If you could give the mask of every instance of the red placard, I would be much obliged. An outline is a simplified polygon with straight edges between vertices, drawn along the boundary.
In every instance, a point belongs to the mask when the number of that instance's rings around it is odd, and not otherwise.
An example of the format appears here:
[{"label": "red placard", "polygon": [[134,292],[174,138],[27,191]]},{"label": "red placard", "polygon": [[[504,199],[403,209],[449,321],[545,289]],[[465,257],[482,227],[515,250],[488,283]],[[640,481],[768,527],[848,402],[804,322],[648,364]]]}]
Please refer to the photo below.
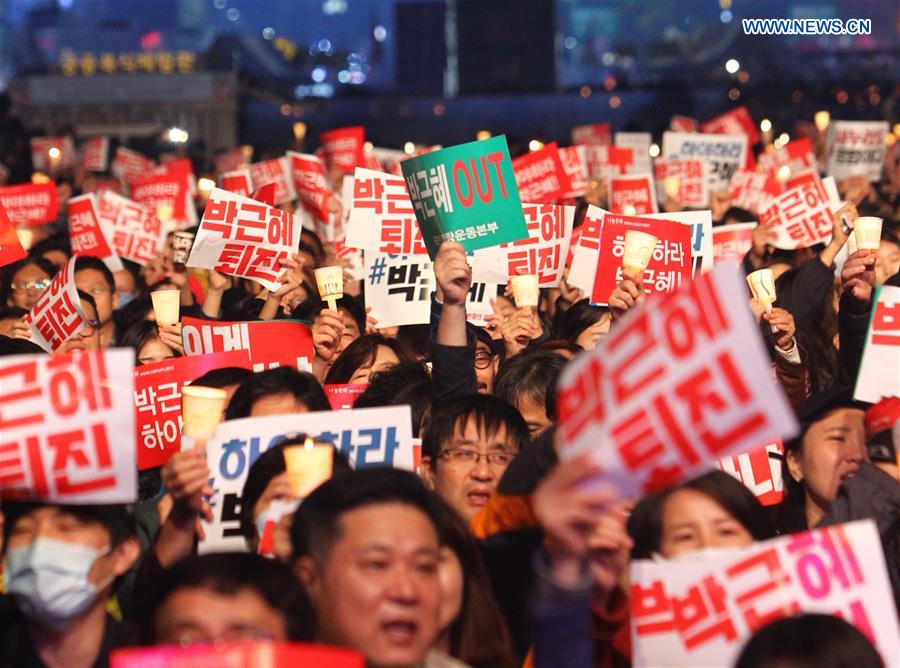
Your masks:
[{"label": "red placard", "polygon": [[329,169],[336,168],[345,173],[352,173],[356,167],[364,164],[365,129],[362,125],[331,130],[320,134],[320,140],[325,162]]},{"label": "red placard", "polygon": [[701,124],[700,131],[704,133],[723,134],[742,134],[747,136],[751,146],[759,142],[760,138],[756,123],[752,119],[746,106],[742,105],[723,114]]},{"label": "red placard", "polygon": [[249,197],[253,190],[251,177],[249,169],[246,168],[228,172],[222,174],[219,180],[219,187],[235,194]]},{"label": "red placard", "polygon": [[[291,173],[298,199],[303,208],[315,217],[320,223],[327,224],[329,220],[329,214],[327,206],[330,195],[323,163],[317,156],[292,152],[287,152]],[[371,156],[378,164],[377,170],[383,169],[375,156]]]},{"label": "red placard", "polygon": [[183,386],[212,370],[228,367],[252,368],[248,351],[237,350],[228,352],[179,357],[134,368],[133,400],[135,416],[135,438],[137,449],[137,462],[139,470],[161,466],[174,454],[180,450],[181,440],[181,393]]},{"label": "red placard", "polygon": [[611,129],[609,122],[592,124],[573,127],[571,131],[572,144],[594,145],[605,146],[612,144]]},{"label": "red placard", "polygon": [[748,170],[736,170],[730,181],[729,187],[733,206],[745,209],[753,213],[758,213],[768,208],[773,198],[781,194],[781,186],[773,177],[767,174]]},{"label": "red placard", "polygon": [[817,170],[817,163],[813,146],[810,139],[806,137],[790,141],[787,145],[760,153],[758,162],[772,177],[776,177],[781,167],[787,167],[789,173],[794,173],[809,169]]},{"label": "red placard", "polygon": [[587,152],[585,146],[571,146],[558,149],[558,154],[563,168],[570,182],[570,190],[560,199],[567,198],[571,198],[583,196],[587,188],[589,179]]},{"label": "red placard", "polygon": [[771,244],[778,248],[789,249],[805,248],[825,240],[832,235],[832,214],[829,196],[823,183],[816,175],[812,178],[773,199],[770,204],[760,215],[760,225],[771,225],[778,236]]},{"label": "red placard", "polygon": [[148,648],[115,650],[110,657],[110,668],[223,668],[292,668],[302,666],[321,668],[365,668],[364,656],[356,651],[321,645],[284,643],[250,642],[197,645],[183,648],[175,646],[157,646]]},{"label": "red placard", "polygon": [[552,202],[568,195],[572,188],[571,182],[561,161],[556,143],[552,142],[548,144],[541,150],[528,153],[513,160],[512,164],[521,200],[527,202],[539,204]]},{"label": "red placard", "polygon": [[0,202],[0,267],[14,262],[26,256],[27,253],[19,241],[15,228],[8,219],[4,208]]},{"label": "red placard", "polygon": [[214,158],[215,173],[220,175],[227,172],[232,172],[246,167],[252,155],[252,147],[248,146],[238,146],[223,153]]},{"label": "red placard", "polygon": [[249,167],[252,183],[258,188],[266,184],[275,183],[275,191],[274,200],[275,204],[281,204],[295,199],[296,195],[287,162],[287,158],[284,157],[251,164]]},{"label": "red placard", "polygon": [[630,175],[609,178],[609,204],[611,213],[631,215],[651,214],[658,212],[654,182],[650,175]]},{"label": "red placard", "polygon": [[677,132],[695,132],[698,128],[698,123],[696,119],[690,117],[678,115],[674,115],[671,119],[670,124],[670,130]]},{"label": "red placard", "polygon": [[111,244],[101,226],[97,210],[95,195],[89,193],[72,198],[67,201],[67,215],[69,230],[70,242],[73,254],[101,258],[112,271],[118,271],[123,268],[117,255],[112,251]]},{"label": "red placard", "polygon": [[701,160],[656,158],[654,162],[654,174],[657,185],[657,193],[659,198],[668,197],[664,187],[666,178],[678,178],[678,193],[677,198],[683,207],[690,208],[704,208],[709,206],[708,180],[706,174],[706,163]]},{"label": "red placard", "polygon": [[310,372],[314,353],[311,329],[299,321],[280,320],[274,321],[232,322],[214,321],[185,317],[182,321],[182,336],[186,355],[195,355],[242,350],[249,351],[253,371],[259,371],[280,366],[290,366]]},{"label": "red placard", "polygon": [[733,261],[740,264],[752,245],[752,235],[757,223],[740,223],[723,226],[718,226],[713,229],[714,265],[726,261]]},{"label": "red placard", "polygon": [[249,198],[267,205],[273,207],[275,206],[275,198],[277,187],[276,183],[269,183],[256,188],[249,196]]},{"label": "red placard", "polygon": [[161,206],[165,208],[169,216],[166,222],[178,229],[182,229],[195,225],[197,221],[196,214],[190,194],[189,180],[192,174],[176,170],[169,173],[159,174],[135,180],[131,183],[132,200],[159,214]]},{"label": "red placard", "polygon": [[104,136],[91,138],[85,141],[81,147],[81,155],[82,165],[87,171],[102,172],[107,170],[108,166],[109,138]]},{"label": "red placard", "polygon": [[24,184],[0,187],[0,203],[3,207],[11,223],[15,226],[27,225],[34,226],[58,220],[58,205],[55,182],[37,184]]},{"label": "red placard", "polygon": [[60,503],[131,503],[137,500],[136,473],[133,437],[133,413],[128,406],[132,383],[133,351],[113,348],[109,350],[81,351],[58,355],[19,355],[0,358],[0,435],[0,496],[7,498],[43,499]]},{"label": "red placard", "polygon": [[364,393],[368,386],[367,384],[327,384],[323,386],[331,406],[332,410],[341,410],[352,409],[357,398]]},{"label": "red placard", "polygon": [[655,250],[643,277],[644,290],[648,294],[667,293],[675,290],[690,280],[692,267],[692,250],[691,227],[677,222],[619,215],[607,214],[603,219],[600,241],[599,259],[592,294],[592,302],[605,305],[616,284],[623,279],[621,264],[624,248],[625,231],[635,230],[654,235],[658,240]]},{"label": "red placard", "polygon": [[129,184],[136,180],[150,175],[154,172],[156,165],[154,161],[140,153],[124,147],[119,146],[117,149],[112,162],[111,170],[114,176],[125,183]]},{"label": "red placard", "polygon": [[755,448],[747,452],[734,455],[720,459],[716,464],[719,469],[728,473],[741,482],[755,495],[762,505],[769,506],[780,503],[784,495],[782,475],[782,463],[784,456],[784,447],[779,439],[775,442]]},{"label": "red placard", "polygon": [[[34,137],[30,141],[33,167],[35,171],[46,172],[52,172],[61,167],[70,167],[74,165],[76,160],[76,151],[71,138],[64,136],[54,137]],[[55,157],[49,154],[52,149],[58,152]]]},{"label": "red placard", "polygon": [[49,352],[56,350],[60,345],[84,328],[86,317],[83,311],[74,280],[76,258],[72,257],[54,276],[49,286],[24,319],[30,326],[32,340]]}]

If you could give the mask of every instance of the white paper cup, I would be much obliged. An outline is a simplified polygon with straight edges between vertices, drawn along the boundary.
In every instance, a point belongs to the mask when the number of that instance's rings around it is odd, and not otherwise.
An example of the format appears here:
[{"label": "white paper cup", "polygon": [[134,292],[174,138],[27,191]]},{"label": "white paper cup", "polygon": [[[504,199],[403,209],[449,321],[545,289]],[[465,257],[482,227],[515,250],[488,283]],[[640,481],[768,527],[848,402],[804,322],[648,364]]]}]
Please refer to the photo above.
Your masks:
[{"label": "white paper cup", "polygon": [[183,434],[191,437],[206,439],[211,438],[215,433],[217,425],[221,422],[225,407],[227,395],[226,391],[222,389],[188,385],[182,388],[182,406]]},{"label": "white paper cup", "polygon": [[306,444],[288,446],[283,449],[286,470],[292,490],[295,496],[302,499],[306,497],[320,485],[331,477],[334,452],[334,448],[327,444],[314,444],[312,439],[307,439]]},{"label": "white paper cup", "polygon": [[848,237],[847,241],[847,245],[848,255],[854,254],[858,249],[856,233],[851,233]]},{"label": "white paper cup", "polygon": [[774,276],[770,269],[762,269],[753,272],[747,275],[746,279],[752,293],[757,302],[763,304],[772,304],[776,299]]},{"label": "white paper cup", "polygon": [[173,253],[173,264],[177,266],[184,267],[190,254],[195,235],[188,232],[177,231],[173,233],[173,239],[172,243]]},{"label": "white paper cup", "polygon": [[647,268],[657,243],[657,238],[647,233],[633,230],[627,230],[625,234],[622,264],[623,269],[633,273],[641,273]]},{"label": "white paper cup", "polygon": [[537,307],[539,302],[539,276],[532,274],[511,276],[509,280],[511,289],[515,303],[518,308],[527,307]]},{"label": "white paper cup", "polygon": [[318,290],[321,298],[329,303],[329,307],[334,310],[336,300],[343,296],[343,267],[339,266],[330,266],[318,268],[314,270]]},{"label": "white paper cup", "polygon": [[155,319],[158,325],[171,325],[179,322],[180,297],[180,290],[174,289],[168,289],[166,290],[158,290],[151,293],[151,297]]},{"label": "white paper cup", "polygon": [[853,224],[853,232],[858,250],[878,250],[880,245],[881,233],[883,219],[875,217],[858,217]]},{"label": "white paper cup", "polygon": [[676,176],[668,176],[663,179],[663,189],[666,196],[669,200],[677,200],[679,195],[680,187],[680,177]]}]

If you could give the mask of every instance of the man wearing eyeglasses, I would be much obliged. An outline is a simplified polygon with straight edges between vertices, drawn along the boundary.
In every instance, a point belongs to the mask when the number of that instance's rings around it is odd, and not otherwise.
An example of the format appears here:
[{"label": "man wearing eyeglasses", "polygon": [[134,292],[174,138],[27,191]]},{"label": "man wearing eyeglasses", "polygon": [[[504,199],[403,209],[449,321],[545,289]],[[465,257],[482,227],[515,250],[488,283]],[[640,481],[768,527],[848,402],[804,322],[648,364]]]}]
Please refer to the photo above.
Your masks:
[{"label": "man wearing eyeglasses", "polygon": [[528,442],[528,429],[519,412],[504,401],[489,395],[473,394],[448,402],[433,412],[424,434],[422,449],[422,476],[426,483],[468,522],[485,506],[510,462]]},{"label": "man wearing eyeglasses", "polygon": [[98,311],[96,303],[92,296],[82,290],[78,290],[82,310],[86,318],[85,325],[82,329],[60,345],[54,352],[59,353],[66,353],[76,350],[96,350],[102,347],[100,334],[101,324],[98,318]]},{"label": "man wearing eyeglasses", "polygon": [[113,310],[118,307],[119,296],[116,292],[114,277],[106,265],[98,258],[79,256],[76,261],[76,268],[74,276],[76,287],[80,290],[89,294],[95,302],[97,313],[96,317],[99,322],[99,342],[102,347],[114,345],[115,333],[113,318]]}]

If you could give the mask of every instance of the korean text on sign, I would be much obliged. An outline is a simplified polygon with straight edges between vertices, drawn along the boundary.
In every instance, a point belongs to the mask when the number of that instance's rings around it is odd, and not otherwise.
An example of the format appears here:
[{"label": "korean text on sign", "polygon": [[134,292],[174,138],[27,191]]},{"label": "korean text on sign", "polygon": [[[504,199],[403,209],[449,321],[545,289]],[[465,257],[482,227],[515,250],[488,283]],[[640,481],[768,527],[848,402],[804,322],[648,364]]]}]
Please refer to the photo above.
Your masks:
[{"label": "korean text on sign", "polygon": [[329,219],[328,202],[330,195],[323,162],[316,156],[289,151],[286,155],[298,200],[304,209],[311,214],[321,223],[328,223]]},{"label": "korean text on sign", "polygon": [[574,207],[562,206],[550,204],[524,204],[523,209],[529,233],[529,237],[504,246],[506,253],[509,277],[519,274],[538,274],[540,287],[554,287],[559,285],[565,265],[574,218]]},{"label": "korean text on sign", "polygon": [[732,177],[737,170],[745,168],[749,151],[747,138],[744,134],[736,135],[664,132],[663,137],[662,156],[668,159],[694,159],[703,161],[707,166],[708,186],[712,192],[727,189]]},{"label": "korean text on sign", "polygon": [[609,203],[611,213],[633,215],[652,214],[658,211],[654,181],[648,174],[636,175],[620,176],[609,179]]},{"label": "korean text on sign", "polygon": [[101,224],[112,227],[112,242],[114,251],[121,257],[143,265],[147,265],[162,248],[165,240],[166,232],[154,211],[112,191],[103,191],[99,197],[98,206],[98,214]]},{"label": "korean text on sign", "polygon": [[270,183],[275,183],[275,204],[281,204],[295,199],[296,195],[286,156],[248,165],[252,182],[255,188],[259,188]]},{"label": "korean text on sign", "polygon": [[569,177],[561,161],[556,143],[550,143],[540,150],[531,152],[514,159],[512,163],[521,199],[525,202],[540,203],[549,203],[567,196],[572,187]]},{"label": "korean text on sign", "polygon": [[669,160],[660,158],[654,162],[654,174],[656,182],[658,198],[663,201],[672,198],[672,194],[666,190],[667,179],[672,179],[671,183],[678,183],[675,192],[675,197],[684,207],[693,208],[706,208],[709,204],[709,193],[706,172],[706,163],[699,160]]},{"label": "korean text on sign", "polygon": [[886,397],[900,397],[900,287],[883,285],[878,287],[873,304],[873,311],[854,394],[855,399],[875,403]]},{"label": "korean text on sign", "polygon": [[408,256],[383,254],[376,251],[366,251],[364,255],[364,265],[366,273],[365,286],[366,306],[372,309],[371,315],[386,327],[416,324],[428,324],[430,315],[431,294],[435,288],[435,280],[432,262],[427,255]]},{"label": "korean text on sign", "polygon": [[776,248],[791,249],[804,248],[829,238],[832,233],[832,213],[829,195],[823,182],[816,177],[773,199],[768,207],[760,215],[760,225],[772,225],[777,237],[772,243]]},{"label": "korean text on sign", "polygon": [[493,246],[527,237],[528,233],[504,135],[485,140],[473,142],[435,151],[401,162],[402,173],[422,231],[423,240],[432,259],[443,241],[459,242],[467,251]]},{"label": "korean text on sign", "polygon": [[889,131],[888,121],[834,121],[829,125],[827,137],[827,174],[841,180],[856,175],[865,175],[869,181],[876,182],[880,180],[887,148],[886,136]]},{"label": "korean text on sign", "polygon": [[764,541],[742,549],[732,549],[717,555],[685,555],[670,562],[634,561],[631,568],[631,597],[633,657],[635,667],[700,666],[732,666],[739,652],[753,632],[778,619],[801,613],[816,613],[839,616],[860,630],[880,652],[887,665],[892,665],[900,654],[897,614],[890,592],[890,586],[878,532],[872,519],[823,528]]},{"label": "korean text on sign", "polygon": [[715,227],[712,232],[715,258],[715,263],[720,263],[729,260],[740,264],[752,245],[752,235],[757,223],[738,223],[729,225]]},{"label": "korean text on sign", "polygon": [[134,416],[130,406],[132,384],[133,350],[79,351],[66,355],[33,355],[11,356],[0,359],[0,461],[0,494],[5,497],[22,497],[51,500],[62,503],[131,503],[137,499],[134,435]]},{"label": "korean text on sign", "polygon": [[278,279],[283,272],[282,262],[290,257],[299,239],[299,224],[292,214],[216,188],[210,194],[187,266],[213,269],[221,273],[252,279],[273,291],[281,287]]},{"label": "korean text on sign", "polygon": [[56,273],[49,286],[25,318],[30,327],[32,340],[50,353],[84,328],[87,318],[83,311],[74,280],[76,258],[73,257]]},{"label": "korean text on sign", "polygon": [[352,196],[346,241],[350,247],[392,255],[427,255],[427,249],[423,241],[420,227],[403,178],[357,167],[353,179]]},{"label": "korean text on sign", "polygon": [[782,189],[780,184],[775,178],[768,174],[745,170],[737,170],[732,176],[729,187],[733,206],[743,208],[753,213],[760,213],[770,206],[772,200],[780,194]]},{"label": "korean text on sign", "polygon": [[677,222],[689,226],[691,231],[692,265],[692,276],[698,273],[713,270],[714,260],[712,214],[710,210],[702,210],[698,211],[689,211],[667,212],[656,214],[647,214],[642,218],[654,220],[667,220]]},{"label": "korean text on sign", "polygon": [[7,216],[14,225],[27,225],[32,226],[54,221],[58,218],[58,205],[55,182],[40,184],[26,184],[0,187],[0,203],[6,211]]},{"label": "korean text on sign", "polygon": [[112,272],[123,270],[120,258],[112,251],[111,233],[108,224],[101,224],[96,203],[96,197],[93,192],[68,199],[67,205],[67,213],[70,243],[74,254],[101,258]]},{"label": "korean text on sign", "polygon": [[769,373],[769,361],[756,324],[746,305],[746,290],[742,276],[733,264],[723,264],[701,275],[674,293],[648,300],[629,312],[598,348],[576,359],[565,369],[559,383],[558,400],[559,427],[565,446],[560,456],[565,459],[590,450],[604,469],[602,476],[626,498],[669,485],[711,466],[716,459],[749,449],[772,438],[790,438],[797,430],[791,409]]}]

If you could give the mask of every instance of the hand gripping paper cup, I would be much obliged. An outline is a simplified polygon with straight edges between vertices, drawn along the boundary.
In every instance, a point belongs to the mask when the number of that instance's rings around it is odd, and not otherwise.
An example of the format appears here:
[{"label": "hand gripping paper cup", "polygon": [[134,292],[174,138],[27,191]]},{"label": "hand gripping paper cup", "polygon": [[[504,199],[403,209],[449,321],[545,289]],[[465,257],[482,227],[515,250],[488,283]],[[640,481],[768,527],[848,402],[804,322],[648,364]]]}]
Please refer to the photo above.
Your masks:
[{"label": "hand gripping paper cup", "polygon": [[625,233],[622,267],[630,273],[640,274],[647,268],[657,243],[657,237],[643,232],[628,229]]},{"label": "hand gripping paper cup", "polygon": [[174,289],[158,290],[151,293],[151,298],[155,319],[158,325],[172,325],[179,322],[180,290]]},{"label": "hand gripping paper cup", "polygon": [[858,217],[853,224],[853,232],[858,250],[878,250],[880,245],[881,233],[883,219],[875,217]]},{"label": "hand gripping paper cup", "polygon": [[304,498],[320,485],[331,477],[334,447],[328,444],[315,444],[312,438],[307,438],[303,445],[286,446],[283,450],[286,470],[293,493],[299,498]]},{"label": "hand gripping paper cup", "polygon": [[223,416],[227,397],[226,391],[222,389],[189,385],[182,388],[182,404],[183,434],[198,439],[209,439],[215,434],[216,428],[221,421]]},{"label": "hand gripping paper cup", "polygon": [[518,308],[527,307],[537,307],[539,302],[539,277],[534,274],[525,274],[510,277],[509,281],[515,304]]},{"label": "hand gripping paper cup", "polygon": [[339,266],[320,267],[314,271],[318,289],[321,298],[328,303],[330,310],[336,310],[336,301],[343,296],[343,267]]},{"label": "hand gripping paper cup", "polygon": [[[754,297],[758,303],[765,304],[767,314],[772,314],[772,304],[776,299],[776,295],[773,272],[769,269],[760,269],[749,274],[746,278],[747,282]],[[772,324],[771,329],[774,334],[778,329]]]}]

